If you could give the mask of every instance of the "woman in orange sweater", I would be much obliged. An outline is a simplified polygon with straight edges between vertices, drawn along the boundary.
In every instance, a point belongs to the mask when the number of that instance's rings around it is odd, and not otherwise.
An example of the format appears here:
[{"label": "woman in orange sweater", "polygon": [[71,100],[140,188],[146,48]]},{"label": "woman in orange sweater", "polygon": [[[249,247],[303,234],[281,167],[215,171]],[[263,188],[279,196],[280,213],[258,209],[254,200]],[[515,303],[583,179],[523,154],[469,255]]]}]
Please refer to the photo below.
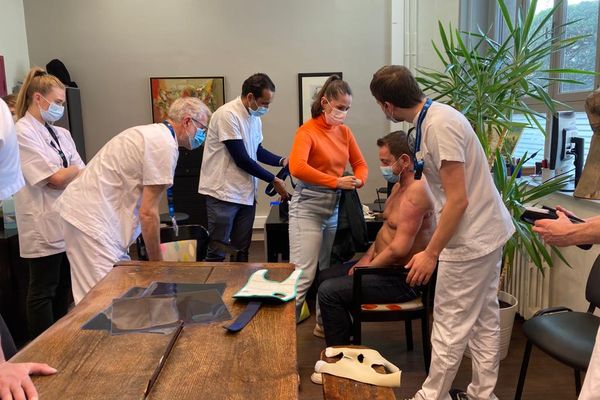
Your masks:
[{"label": "woman in orange sweater", "polygon": [[[317,269],[323,270],[329,267],[330,255],[337,227],[338,207],[341,190],[352,190],[364,186],[368,173],[368,167],[350,129],[343,124],[352,102],[352,94],[349,85],[336,75],[331,75],[317,94],[311,108],[312,119],[303,124],[297,131],[289,159],[290,172],[299,181],[290,205],[289,216],[290,261],[303,271],[298,283],[296,303],[297,322],[308,290],[314,280]],[[354,175],[343,176],[347,163],[351,165]],[[317,321],[319,321],[319,312],[317,306]]]}]

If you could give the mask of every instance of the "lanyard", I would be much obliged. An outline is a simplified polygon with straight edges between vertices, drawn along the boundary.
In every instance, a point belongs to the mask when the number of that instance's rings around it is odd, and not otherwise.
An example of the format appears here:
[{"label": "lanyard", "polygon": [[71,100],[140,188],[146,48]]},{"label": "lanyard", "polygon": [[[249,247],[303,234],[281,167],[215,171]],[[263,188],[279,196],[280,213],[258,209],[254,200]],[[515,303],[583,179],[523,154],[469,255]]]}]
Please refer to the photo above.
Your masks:
[{"label": "lanyard", "polygon": [[66,168],[68,167],[68,161],[60,145],[60,143],[56,134],[52,129],[49,124],[46,123],[45,126],[48,130],[53,140],[49,144],[56,150],[58,154],[61,158],[63,163],[63,167]]},{"label": "lanyard", "polygon": [[[178,229],[177,222],[175,216],[174,196],[173,191],[173,186],[166,189],[167,197],[169,214],[174,232],[175,232],[175,236],[178,236]],[[165,120],[163,123],[169,130],[176,141],[175,130],[169,122]]]},{"label": "lanyard", "polygon": [[416,127],[415,146],[413,157],[414,165],[414,178],[420,181],[424,167],[424,163],[423,156],[420,151],[421,143],[422,124],[424,120],[428,110],[432,103],[432,99],[428,98],[427,99],[422,109],[419,114],[417,121]]}]

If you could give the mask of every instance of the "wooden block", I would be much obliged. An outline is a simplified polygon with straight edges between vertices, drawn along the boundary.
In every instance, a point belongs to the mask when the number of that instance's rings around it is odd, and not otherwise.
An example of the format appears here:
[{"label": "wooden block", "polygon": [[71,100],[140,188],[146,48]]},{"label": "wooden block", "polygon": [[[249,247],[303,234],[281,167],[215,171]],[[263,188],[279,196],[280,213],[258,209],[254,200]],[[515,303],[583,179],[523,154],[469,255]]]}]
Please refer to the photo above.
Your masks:
[{"label": "wooden block", "polygon": [[[359,382],[345,378],[335,376],[324,373],[322,374],[323,386],[323,394],[325,400],[361,400],[365,399],[380,400],[395,400],[396,398],[392,388],[372,385]],[[329,358],[325,354],[325,349],[321,353],[320,359],[330,363],[335,362],[342,357]],[[375,368],[378,372],[384,373],[385,369],[382,365]],[[347,346],[339,346],[337,347],[368,348],[364,346],[356,346],[351,345]]]}]

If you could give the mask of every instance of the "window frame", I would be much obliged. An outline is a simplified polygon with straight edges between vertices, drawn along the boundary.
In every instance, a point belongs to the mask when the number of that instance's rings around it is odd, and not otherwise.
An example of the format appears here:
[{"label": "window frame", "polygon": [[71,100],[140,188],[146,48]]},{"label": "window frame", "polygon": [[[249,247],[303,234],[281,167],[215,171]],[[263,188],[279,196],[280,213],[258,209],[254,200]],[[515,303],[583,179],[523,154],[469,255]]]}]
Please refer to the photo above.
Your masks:
[{"label": "window frame", "polygon": [[[594,83],[593,88],[574,92],[560,92],[560,82],[552,82],[548,89],[548,94],[553,98],[569,106],[573,111],[580,112],[585,112],[585,102],[587,97],[600,86],[600,74],[594,77]],[[560,7],[556,11],[553,17],[552,24],[553,29],[565,22],[567,15],[568,0],[563,0]],[[600,9],[596,23],[598,27],[596,37],[595,71],[599,71],[600,65]],[[516,19],[516,10],[520,10],[523,16],[531,4],[530,0],[514,0],[514,8],[515,12],[514,17]],[[559,68],[563,63],[563,51],[552,53],[550,61],[550,68]],[[523,100],[528,106],[537,111],[542,112],[546,109],[540,101],[529,97]],[[546,158],[549,158],[550,139],[550,135],[546,134],[544,153]],[[552,116],[546,111],[546,132],[549,132],[551,128]],[[562,0],[553,0],[553,6],[555,6]],[[499,29],[498,32],[501,36],[504,29]]]}]

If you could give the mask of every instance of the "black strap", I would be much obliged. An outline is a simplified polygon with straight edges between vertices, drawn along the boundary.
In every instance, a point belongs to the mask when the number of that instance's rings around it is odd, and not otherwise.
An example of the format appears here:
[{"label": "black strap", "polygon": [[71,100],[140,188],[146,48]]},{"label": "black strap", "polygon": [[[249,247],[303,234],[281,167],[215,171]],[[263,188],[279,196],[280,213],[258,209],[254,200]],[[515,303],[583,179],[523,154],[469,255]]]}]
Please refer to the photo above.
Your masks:
[{"label": "black strap", "polygon": [[251,320],[261,307],[262,303],[261,301],[250,301],[247,305],[243,312],[236,318],[235,322],[228,326],[224,326],[224,328],[233,333],[237,332],[243,329]]},{"label": "black strap", "polygon": [[[288,166],[284,166],[277,174],[276,177],[284,181],[289,175],[291,183],[291,184],[294,189],[296,186],[290,173],[289,168]],[[276,196],[277,192],[274,187],[273,183],[269,183],[266,188],[264,193],[271,197]]]},{"label": "black strap", "polygon": [[46,123],[45,126],[48,130],[53,140],[50,144],[57,152],[61,158],[63,163],[63,167],[66,168],[68,167],[68,161],[60,145],[60,143],[56,134],[50,126],[50,125]]}]

